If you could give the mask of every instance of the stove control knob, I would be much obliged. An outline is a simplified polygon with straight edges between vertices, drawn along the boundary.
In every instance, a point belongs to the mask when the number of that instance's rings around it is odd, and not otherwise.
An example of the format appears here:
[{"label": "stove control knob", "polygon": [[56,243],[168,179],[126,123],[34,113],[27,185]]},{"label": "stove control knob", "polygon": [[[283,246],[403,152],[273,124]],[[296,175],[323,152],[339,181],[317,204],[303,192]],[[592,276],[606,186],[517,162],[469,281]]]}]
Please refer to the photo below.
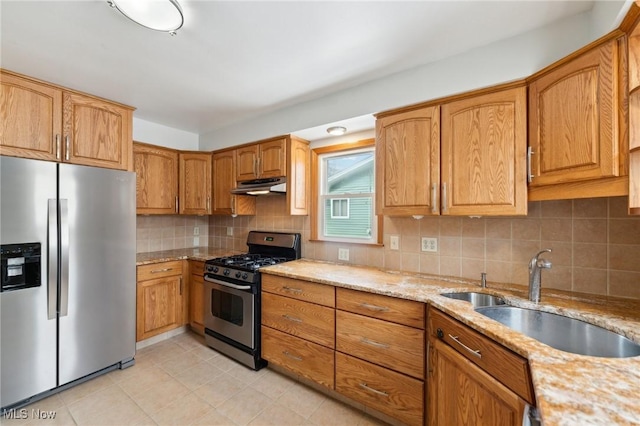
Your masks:
[{"label": "stove control knob", "polygon": [[241,272],[236,272],[235,275],[236,278],[240,278],[241,276]]},{"label": "stove control knob", "polygon": [[216,273],[220,270],[219,269],[216,265],[216,267],[213,267],[213,272]]},{"label": "stove control knob", "polygon": [[245,281],[248,277],[248,272],[247,274],[246,272],[242,274],[242,279],[245,279]]},{"label": "stove control knob", "polygon": [[229,269],[225,269],[223,272],[224,277],[225,276],[228,276],[230,274],[230,270]]}]

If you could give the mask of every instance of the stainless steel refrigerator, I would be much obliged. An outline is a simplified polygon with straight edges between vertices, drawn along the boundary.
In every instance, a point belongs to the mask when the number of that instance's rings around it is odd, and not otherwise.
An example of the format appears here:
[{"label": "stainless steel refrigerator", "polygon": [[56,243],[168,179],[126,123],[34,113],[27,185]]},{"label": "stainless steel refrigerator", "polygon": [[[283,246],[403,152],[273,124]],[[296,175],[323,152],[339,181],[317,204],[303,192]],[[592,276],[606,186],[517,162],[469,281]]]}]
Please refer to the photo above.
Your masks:
[{"label": "stainless steel refrigerator", "polygon": [[2,291],[0,295],[0,407],[5,408],[22,405],[29,399],[36,400],[73,382],[80,382],[95,373],[132,364],[135,353],[136,287],[135,246],[136,242],[135,173],[2,156],[0,160],[0,241],[2,248]]}]

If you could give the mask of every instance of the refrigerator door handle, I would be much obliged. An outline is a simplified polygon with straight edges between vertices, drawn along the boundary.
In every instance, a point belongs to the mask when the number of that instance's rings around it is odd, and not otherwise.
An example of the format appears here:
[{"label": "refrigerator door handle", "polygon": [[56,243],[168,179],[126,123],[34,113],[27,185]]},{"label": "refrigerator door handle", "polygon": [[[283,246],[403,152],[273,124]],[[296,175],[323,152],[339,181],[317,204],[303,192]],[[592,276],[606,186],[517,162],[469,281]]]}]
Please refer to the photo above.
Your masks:
[{"label": "refrigerator door handle", "polygon": [[61,250],[60,255],[61,256],[60,263],[60,317],[67,316],[68,312],[69,280],[69,233],[68,210],[68,199],[59,199],[60,209],[60,246]]},{"label": "refrigerator door handle", "polygon": [[58,243],[57,220],[57,199],[48,199],[48,275],[47,281],[48,285],[47,291],[48,293],[48,320],[56,319],[57,315],[57,289]]}]

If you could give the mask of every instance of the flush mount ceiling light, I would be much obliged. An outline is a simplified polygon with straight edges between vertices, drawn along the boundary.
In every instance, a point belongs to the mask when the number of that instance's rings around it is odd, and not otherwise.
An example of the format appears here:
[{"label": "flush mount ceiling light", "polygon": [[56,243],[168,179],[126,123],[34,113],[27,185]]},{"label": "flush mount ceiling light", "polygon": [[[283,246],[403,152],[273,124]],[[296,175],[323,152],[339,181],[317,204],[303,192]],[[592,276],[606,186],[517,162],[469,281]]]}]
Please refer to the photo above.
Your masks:
[{"label": "flush mount ceiling light", "polygon": [[126,17],[132,21],[146,28],[158,31],[167,32],[172,35],[176,35],[178,29],[183,26],[184,20],[182,9],[176,0],[106,0],[111,7],[116,9]]},{"label": "flush mount ceiling light", "polygon": [[345,134],[347,129],[345,127],[341,126],[335,126],[327,128],[327,133],[328,133],[334,136],[338,136],[343,135]]}]

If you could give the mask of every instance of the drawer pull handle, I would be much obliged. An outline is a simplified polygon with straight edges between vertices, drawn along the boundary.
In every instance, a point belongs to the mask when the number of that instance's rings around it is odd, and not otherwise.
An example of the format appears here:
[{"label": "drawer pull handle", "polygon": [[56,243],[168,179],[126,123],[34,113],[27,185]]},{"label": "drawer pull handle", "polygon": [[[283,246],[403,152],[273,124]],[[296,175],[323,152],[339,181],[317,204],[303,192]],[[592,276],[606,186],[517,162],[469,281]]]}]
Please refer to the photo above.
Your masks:
[{"label": "drawer pull handle", "polygon": [[461,346],[466,350],[475,356],[482,358],[482,356],[480,352],[480,350],[474,350],[464,344],[460,341],[458,336],[454,336],[450,334],[448,334],[449,337]]},{"label": "drawer pull handle", "polygon": [[302,289],[287,287],[289,286],[282,286],[283,290],[288,292],[301,294],[303,291]]},{"label": "drawer pull handle", "polygon": [[283,351],[282,353],[289,358],[290,358],[297,361],[302,361],[304,360],[300,357],[293,355],[287,351]]},{"label": "drawer pull handle", "polygon": [[375,347],[384,348],[386,349],[389,348],[389,345],[371,340],[363,337],[361,340],[361,342]]},{"label": "drawer pull handle", "polygon": [[152,270],[151,273],[156,273],[167,272],[173,270],[173,268],[164,268],[162,269]]},{"label": "drawer pull handle", "polygon": [[390,395],[386,392],[375,389],[369,386],[365,383],[360,383],[360,385],[359,386],[364,389],[379,395],[387,397]]},{"label": "drawer pull handle", "polygon": [[286,314],[283,314],[282,317],[290,321],[298,323],[302,323],[303,321],[304,320],[294,317],[290,316]]},{"label": "drawer pull handle", "polygon": [[385,312],[389,311],[389,308],[387,307],[380,306],[368,304],[369,303],[362,303],[361,302],[360,307],[375,311],[381,312]]}]

